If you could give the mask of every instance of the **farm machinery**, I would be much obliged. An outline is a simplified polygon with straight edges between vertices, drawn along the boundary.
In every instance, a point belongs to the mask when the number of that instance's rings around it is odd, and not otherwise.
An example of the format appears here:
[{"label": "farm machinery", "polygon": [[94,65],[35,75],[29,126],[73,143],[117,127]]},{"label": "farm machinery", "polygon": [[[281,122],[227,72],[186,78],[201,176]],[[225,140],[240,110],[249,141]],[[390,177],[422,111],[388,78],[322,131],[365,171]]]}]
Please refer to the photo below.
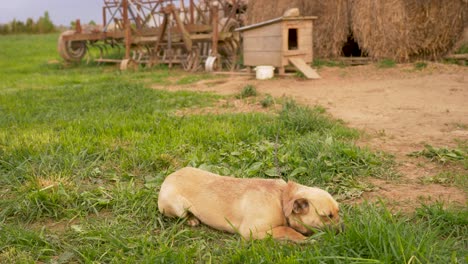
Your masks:
[{"label": "farm machinery", "polygon": [[[76,20],[75,29],[66,31],[61,34],[58,41],[58,50],[61,57],[67,62],[77,62],[84,59],[91,60],[101,63],[118,63],[123,70],[144,65],[149,67],[160,64],[167,64],[170,68],[175,64],[179,64],[187,71],[197,71],[204,69],[208,71],[236,69],[239,55],[241,37],[235,29],[242,25],[246,3],[244,0],[105,0],[102,11],[103,19],[102,26],[81,25],[80,20]],[[97,52],[88,52],[93,48]]]}]

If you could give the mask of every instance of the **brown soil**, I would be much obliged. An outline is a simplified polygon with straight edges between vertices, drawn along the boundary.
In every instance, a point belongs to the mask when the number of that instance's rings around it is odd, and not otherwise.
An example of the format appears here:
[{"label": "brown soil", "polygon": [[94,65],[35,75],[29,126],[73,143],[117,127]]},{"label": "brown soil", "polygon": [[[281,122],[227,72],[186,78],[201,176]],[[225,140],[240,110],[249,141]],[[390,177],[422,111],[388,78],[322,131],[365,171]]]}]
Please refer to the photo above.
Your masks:
[{"label": "brown soil", "polygon": [[[416,70],[412,64],[402,65],[388,69],[381,69],[374,65],[359,66],[342,68],[323,68],[319,70],[322,80],[304,80],[292,77],[274,79],[265,81],[256,80],[253,76],[224,76],[215,80],[205,80],[192,85],[157,87],[172,90],[190,90],[215,92],[226,95],[239,93],[245,85],[250,84],[255,86],[258,92],[272,95],[276,97],[287,96],[305,104],[324,106],[334,117],[344,120],[349,126],[364,130],[368,136],[364,137],[357,143],[362,146],[368,146],[376,150],[383,150],[396,156],[397,169],[402,176],[396,180],[369,179],[371,183],[377,187],[376,191],[365,193],[362,198],[372,200],[381,198],[390,201],[396,206],[403,209],[413,208],[419,204],[421,200],[432,201],[454,202],[464,206],[467,202],[466,192],[456,187],[436,184],[421,184],[421,178],[435,175],[443,171],[452,170],[454,166],[446,166],[429,161],[423,158],[407,157],[409,153],[424,149],[425,144],[441,147],[457,147],[457,140],[468,140],[468,67],[432,63],[422,70]],[[467,170],[458,166],[455,170],[468,176]],[[257,111],[259,106],[249,107],[244,104],[241,108]]]},{"label": "brown soil", "polygon": [[214,106],[195,109],[182,109],[177,111],[175,115],[181,116],[193,114],[213,114],[236,113],[259,112],[265,112],[274,113],[278,108],[279,110],[279,105],[275,105],[275,107],[264,107],[254,98],[246,99],[226,98],[218,101]]}]

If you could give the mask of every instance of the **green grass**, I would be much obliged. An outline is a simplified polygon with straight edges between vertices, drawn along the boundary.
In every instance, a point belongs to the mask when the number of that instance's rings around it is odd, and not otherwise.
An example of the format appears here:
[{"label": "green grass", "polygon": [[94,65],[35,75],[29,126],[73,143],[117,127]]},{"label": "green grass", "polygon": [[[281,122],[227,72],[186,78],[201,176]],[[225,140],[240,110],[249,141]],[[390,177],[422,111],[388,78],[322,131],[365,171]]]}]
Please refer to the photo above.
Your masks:
[{"label": "green grass", "polygon": [[377,67],[380,68],[384,69],[387,68],[392,68],[396,67],[396,62],[394,60],[390,59],[384,59],[380,60],[377,64]]},{"label": "green grass", "polygon": [[174,170],[188,165],[238,177],[280,177],[327,189],[340,200],[359,196],[366,187],[358,179],[369,176],[392,177],[392,160],[384,154],[356,146],[353,142],[360,136],[358,132],[329,117],[321,107],[307,108],[287,100],[278,114],[253,113],[213,115],[178,115],[176,110],[212,106],[221,97],[210,93],[172,92],[149,89],[150,84],[190,83],[206,77],[202,74],[193,76],[163,66],[155,70],[142,69],[134,73],[120,72],[117,67],[81,64],[66,66],[52,61],[59,60],[55,47],[57,35],[21,36],[0,37],[0,144],[0,263],[161,263],[197,263],[201,262],[224,263],[419,263],[447,263],[465,260],[467,244],[466,216],[466,209],[445,209],[437,207],[422,207],[415,216],[390,213],[382,204],[351,206],[343,206],[343,216],[347,230],[339,235],[323,232],[316,233],[308,243],[299,245],[271,240],[249,241],[205,227],[187,228],[183,222],[165,218],[156,210],[159,187],[165,176]]},{"label": "green grass", "polygon": [[465,44],[461,46],[455,53],[456,54],[468,54],[468,44]]},{"label": "green grass", "polygon": [[275,104],[275,100],[270,94],[266,94],[263,98],[263,99],[260,100],[260,104],[261,104],[263,108],[267,108]]},{"label": "green grass", "polygon": [[462,188],[466,191],[468,191],[468,173],[464,172],[459,172],[445,171],[432,176],[426,176],[421,178],[421,182],[425,184],[433,183],[438,184],[450,186],[458,186]]},{"label": "green grass", "polygon": [[415,62],[414,65],[415,70],[422,70],[426,68],[427,68],[428,65],[427,62],[421,61],[417,61],[419,62]]},{"label": "green grass", "polygon": [[201,80],[210,79],[214,78],[214,76],[209,74],[193,74],[191,75],[187,75],[179,79],[176,83],[176,84],[181,85],[186,85],[195,83]]},{"label": "green grass", "polygon": [[431,161],[438,162],[443,164],[450,163],[458,163],[463,165],[468,170],[468,142],[464,141],[465,142],[459,142],[459,147],[454,149],[443,147],[436,147],[429,145],[425,145],[425,149],[423,150],[410,153],[409,156],[416,157],[424,157],[430,159]]},{"label": "green grass", "polygon": [[241,99],[243,99],[249,97],[253,97],[257,96],[257,92],[256,88],[252,85],[249,84],[249,85],[244,86],[244,87],[238,95],[236,95],[236,98]]},{"label": "green grass", "polygon": [[[343,68],[347,66],[344,63],[344,62],[329,60],[318,59],[314,59],[314,60],[312,63],[312,67],[316,68],[329,67],[338,67]],[[303,76],[299,74],[298,78]]]}]

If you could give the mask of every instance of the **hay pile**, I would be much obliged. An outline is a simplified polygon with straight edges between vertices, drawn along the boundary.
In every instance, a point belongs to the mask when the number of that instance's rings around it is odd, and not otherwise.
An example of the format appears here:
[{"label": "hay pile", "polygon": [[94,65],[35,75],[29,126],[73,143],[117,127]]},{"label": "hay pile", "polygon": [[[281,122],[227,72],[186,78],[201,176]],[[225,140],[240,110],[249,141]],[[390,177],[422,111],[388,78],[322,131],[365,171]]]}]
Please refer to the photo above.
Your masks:
[{"label": "hay pile", "polygon": [[342,48],[351,35],[358,44],[363,53],[374,59],[390,58],[400,62],[418,59],[436,59],[448,52],[460,37],[468,20],[467,0],[329,0],[325,1],[317,0],[254,0],[249,2],[247,10],[247,19],[248,25],[281,16],[286,9],[294,7],[299,8],[303,16],[313,15],[319,17],[314,23],[314,56],[320,58],[332,58],[342,55]]},{"label": "hay pile", "polygon": [[295,7],[299,8],[301,16],[318,16],[314,23],[314,57],[323,58],[327,58],[340,56],[342,52],[342,48],[347,39],[349,32],[348,0],[329,0],[325,1],[315,0],[253,0],[249,2],[247,9],[247,23],[252,24],[282,16],[287,9]]},{"label": "hay pile", "polygon": [[464,6],[463,11],[464,21],[464,25],[466,29],[468,26],[468,0],[463,0]]},{"label": "hay pile", "polygon": [[350,4],[351,12],[351,30],[361,49],[374,59],[389,58],[399,61],[407,61],[418,58],[435,59],[446,53],[458,39],[463,29],[463,18],[464,2],[459,0],[351,0]]}]

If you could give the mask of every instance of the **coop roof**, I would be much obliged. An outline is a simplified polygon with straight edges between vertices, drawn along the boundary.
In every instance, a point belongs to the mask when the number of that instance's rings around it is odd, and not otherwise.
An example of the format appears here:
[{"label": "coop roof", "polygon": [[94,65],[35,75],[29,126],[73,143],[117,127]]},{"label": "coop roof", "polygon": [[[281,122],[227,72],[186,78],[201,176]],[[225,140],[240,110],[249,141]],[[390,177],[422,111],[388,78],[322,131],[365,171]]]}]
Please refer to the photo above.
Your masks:
[{"label": "coop roof", "polygon": [[256,28],[262,27],[268,25],[273,24],[280,21],[288,21],[307,20],[313,20],[318,18],[315,16],[302,16],[282,17],[284,16],[280,17],[254,24],[246,26],[236,29],[236,31],[243,31],[250,30]]}]

